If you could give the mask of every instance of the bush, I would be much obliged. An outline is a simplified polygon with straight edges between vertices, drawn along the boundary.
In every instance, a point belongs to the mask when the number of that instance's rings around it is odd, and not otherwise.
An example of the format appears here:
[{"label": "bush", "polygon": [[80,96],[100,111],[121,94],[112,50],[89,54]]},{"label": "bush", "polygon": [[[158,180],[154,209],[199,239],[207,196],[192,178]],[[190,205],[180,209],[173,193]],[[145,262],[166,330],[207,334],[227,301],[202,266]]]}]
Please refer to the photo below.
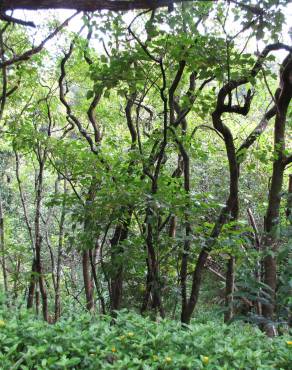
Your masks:
[{"label": "bush", "polygon": [[252,326],[236,322],[228,326],[218,321],[204,323],[194,320],[190,326],[183,328],[177,321],[163,320],[158,323],[133,313],[123,312],[119,314],[114,325],[111,317],[93,317],[88,314],[76,315],[60,321],[54,325],[49,325],[25,312],[16,312],[11,318],[11,312],[0,312],[0,368],[4,370],[9,369],[21,369],[26,370],[39,369],[178,369],[291,369],[292,357],[292,344],[287,337],[280,337],[272,340],[266,337],[257,329]]}]

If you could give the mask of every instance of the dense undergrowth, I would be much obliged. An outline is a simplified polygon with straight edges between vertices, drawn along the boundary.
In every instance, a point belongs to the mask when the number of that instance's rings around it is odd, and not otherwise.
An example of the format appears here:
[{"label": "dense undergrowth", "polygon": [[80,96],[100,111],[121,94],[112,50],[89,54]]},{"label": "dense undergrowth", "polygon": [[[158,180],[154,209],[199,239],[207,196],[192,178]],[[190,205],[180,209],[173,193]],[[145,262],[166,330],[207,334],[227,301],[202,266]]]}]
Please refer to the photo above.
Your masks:
[{"label": "dense undergrowth", "polygon": [[194,320],[188,328],[182,329],[179,322],[168,320],[157,322],[133,313],[124,312],[118,315],[115,325],[110,317],[93,317],[88,314],[75,315],[63,319],[52,326],[23,311],[12,313],[7,310],[0,312],[0,368],[4,370],[21,369],[25,370],[34,369],[182,369],[291,369],[292,359],[292,343],[286,335],[273,339],[266,338],[259,330],[249,325],[237,322],[227,326],[219,321]]}]

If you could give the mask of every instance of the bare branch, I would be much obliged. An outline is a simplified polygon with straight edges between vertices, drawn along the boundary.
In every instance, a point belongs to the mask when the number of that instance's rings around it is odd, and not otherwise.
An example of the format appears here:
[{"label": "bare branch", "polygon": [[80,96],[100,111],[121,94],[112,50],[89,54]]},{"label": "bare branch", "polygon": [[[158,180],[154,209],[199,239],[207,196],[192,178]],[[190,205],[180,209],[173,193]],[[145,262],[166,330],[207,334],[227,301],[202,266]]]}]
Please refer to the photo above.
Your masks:
[{"label": "bare branch", "polygon": [[20,19],[17,19],[4,13],[5,12],[0,12],[0,19],[7,22],[21,25],[35,28],[36,27],[34,23],[29,21],[25,21]]}]

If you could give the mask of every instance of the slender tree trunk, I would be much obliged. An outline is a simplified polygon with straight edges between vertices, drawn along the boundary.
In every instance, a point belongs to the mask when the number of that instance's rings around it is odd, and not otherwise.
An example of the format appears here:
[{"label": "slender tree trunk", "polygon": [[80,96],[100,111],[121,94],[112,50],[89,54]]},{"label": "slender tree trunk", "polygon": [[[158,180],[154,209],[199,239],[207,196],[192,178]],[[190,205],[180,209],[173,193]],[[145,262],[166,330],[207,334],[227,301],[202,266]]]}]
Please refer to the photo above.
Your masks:
[{"label": "slender tree trunk", "polygon": [[230,321],[233,317],[233,298],[235,283],[235,257],[230,255],[227,265],[226,277],[226,281],[225,285],[226,285],[225,297],[225,301],[226,311],[224,317],[224,321],[226,322]]},{"label": "slender tree trunk", "polygon": [[[110,279],[111,310],[114,311],[120,309],[122,303],[123,289],[123,246],[121,245],[128,237],[129,229],[131,222],[132,214],[132,210],[131,206],[121,208],[122,212],[126,211],[125,221],[121,221],[116,227],[112,239],[110,240],[111,246],[111,257],[112,271]],[[134,124],[132,116],[132,111],[137,94],[134,92],[128,97],[125,112],[128,129],[131,136],[131,145],[130,150],[132,151],[136,148],[137,138],[137,129]],[[128,175],[132,173],[135,161],[130,161],[127,171]],[[138,105],[137,112],[137,124],[138,126],[139,109]]]},{"label": "slender tree trunk", "polygon": [[92,178],[90,188],[87,197],[85,208],[84,231],[87,241],[86,250],[83,250],[82,255],[82,267],[84,287],[86,300],[86,308],[90,311],[94,309],[94,301],[93,282],[91,276],[90,269],[91,269],[89,249],[93,249],[95,245],[95,237],[93,241],[92,233],[94,229],[94,222],[92,214],[92,203],[94,200],[96,192],[96,182],[94,178]]},{"label": "slender tree trunk", "polygon": [[20,279],[20,275],[21,259],[20,257],[16,257],[16,262],[15,277],[13,287],[13,297],[14,301],[16,301],[18,297],[18,284]]},{"label": "slender tree trunk", "polygon": [[[292,226],[292,174],[289,175],[288,193],[287,206],[286,211],[286,215],[287,219],[291,226]],[[291,329],[292,325],[292,312],[290,309],[288,316],[288,325]],[[292,297],[292,289],[290,286],[290,294]]]},{"label": "slender tree trunk", "polygon": [[40,301],[40,293],[38,289],[38,285],[36,281],[35,288],[35,308],[37,317],[39,315]]},{"label": "slender tree trunk", "polygon": [[[61,299],[60,292],[61,272],[62,254],[63,250],[64,236],[64,228],[66,212],[66,202],[65,197],[62,204],[62,208],[59,226],[59,237],[57,255],[57,267],[56,276],[55,283],[56,281],[55,292],[55,307],[54,311],[55,317],[55,321],[56,321],[60,318],[61,314]],[[67,192],[67,184],[65,179],[64,181],[64,186],[63,193],[64,197],[66,196]]]},{"label": "slender tree trunk", "polygon": [[[96,253],[94,256],[91,249],[89,252],[92,274],[93,278],[98,296],[100,303],[101,308],[101,312],[102,314],[106,314],[106,307],[104,298],[102,294],[102,290],[98,281],[98,277],[97,276],[95,260],[96,260]],[[96,250],[99,249],[99,246],[97,241],[97,245]]]},{"label": "slender tree trunk", "polygon": [[[227,155],[229,163],[230,180],[229,189],[229,196],[226,203],[226,207],[222,209],[217,221],[211,233],[208,246],[201,250],[193,275],[192,286],[190,297],[187,306],[182,315],[182,322],[188,324],[190,320],[198,300],[199,293],[204,267],[211,249],[216,240],[219,235],[224,224],[231,218],[234,222],[238,217],[239,204],[238,195],[239,167],[237,161],[236,153],[231,132],[223,123],[221,119],[221,113],[214,112],[213,119],[214,126],[224,137]],[[228,273],[226,277],[226,294],[228,294],[228,298],[226,297],[226,302],[228,300],[228,304],[232,303],[231,301],[234,288],[234,262],[233,260],[227,268]],[[232,315],[232,311],[228,315],[229,319]]]},{"label": "slender tree trunk", "polygon": [[27,302],[27,309],[33,308],[33,304],[34,300],[35,290],[37,282],[37,276],[36,278],[37,272],[36,262],[35,245],[35,241],[33,235],[32,227],[30,222],[28,213],[27,211],[25,195],[23,191],[22,184],[20,176],[20,159],[18,154],[16,150],[14,150],[15,158],[15,169],[19,192],[22,206],[26,225],[29,236],[31,243],[31,247],[33,258],[30,278],[29,283]]},{"label": "slender tree trunk", "polygon": [[265,234],[264,247],[266,254],[263,261],[264,273],[264,283],[270,288],[267,292],[270,296],[270,302],[267,304],[263,304],[263,315],[268,321],[265,326],[265,330],[268,336],[274,336],[277,334],[275,326],[273,324],[275,309],[276,290],[277,280],[277,272],[276,259],[275,255],[278,248],[277,242],[279,237],[279,214],[281,197],[280,192],[281,194],[283,180],[284,168],[282,170],[280,167],[274,166],[272,185],[270,192],[268,208],[265,219]]},{"label": "slender tree trunk", "polygon": [[[261,242],[257,226],[253,215],[251,209],[248,208],[247,211],[250,221],[250,223],[254,231],[255,248],[259,254],[261,251]],[[256,267],[255,272],[255,276],[257,283],[261,283],[262,273],[262,268],[261,261],[259,256],[257,256]],[[262,305],[258,298],[256,303],[256,307],[257,313],[260,317],[262,314]],[[259,298],[259,293],[257,293],[257,297]]]},{"label": "slender tree trunk", "polygon": [[0,198],[0,231],[1,257],[2,270],[4,287],[4,291],[7,296],[8,294],[8,282],[6,266],[6,257],[5,244],[5,240],[4,235],[5,237],[4,226],[4,217],[3,212],[2,201]]},{"label": "slender tree trunk", "polygon": [[158,262],[153,241],[153,229],[151,220],[153,216],[153,212],[149,206],[146,211],[146,236],[147,256],[147,270],[146,289],[141,310],[142,314],[147,308],[151,297],[152,299],[151,306],[154,310],[158,310],[162,318],[165,314],[161,298],[161,292],[159,280]]},{"label": "slender tree trunk", "polygon": [[194,272],[193,271],[192,282],[192,286],[191,290],[190,297],[187,303],[183,308],[181,315],[181,322],[187,324],[189,324],[191,317],[197,303],[199,295],[199,292],[201,284],[204,267],[209,254],[207,250],[202,250],[199,255]]},{"label": "slender tree trunk", "polygon": [[122,259],[123,253],[123,246],[120,244],[127,239],[128,235],[128,231],[131,220],[131,210],[129,213],[128,220],[123,223],[120,223],[115,229],[114,235],[110,242],[111,242],[111,263],[112,275],[110,280],[111,292],[111,311],[118,310],[121,308],[123,290],[123,263]]},{"label": "slender tree trunk", "polygon": [[82,264],[83,274],[84,286],[86,298],[86,307],[89,311],[93,310],[94,306],[93,290],[93,286],[90,273],[90,263],[89,250],[87,250],[82,252]]},{"label": "slender tree trunk", "polygon": [[29,309],[33,308],[33,304],[35,292],[36,282],[37,282],[36,275],[37,271],[36,270],[36,261],[34,257],[31,270],[30,282],[29,285],[27,301],[27,309]]},{"label": "slender tree trunk", "polygon": [[286,216],[288,221],[292,226],[292,174],[289,175],[288,191],[288,195],[286,211]]},{"label": "slender tree trunk", "polygon": [[171,238],[175,238],[176,236],[177,219],[175,215],[172,215],[170,219],[169,225],[168,236]]},{"label": "slender tree trunk", "polygon": [[38,274],[40,292],[42,300],[42,308],[43,316],[45,321],[49,321],[48,306],[47,292],[43,274],[42,267],[41,251],[42,243],[42,239],[40,227],[41,213],[41,208],[43,184],[44,159],[39,159],[39,172],[37,181],[36,198],[35,223],[35,238],[36,270]]}]

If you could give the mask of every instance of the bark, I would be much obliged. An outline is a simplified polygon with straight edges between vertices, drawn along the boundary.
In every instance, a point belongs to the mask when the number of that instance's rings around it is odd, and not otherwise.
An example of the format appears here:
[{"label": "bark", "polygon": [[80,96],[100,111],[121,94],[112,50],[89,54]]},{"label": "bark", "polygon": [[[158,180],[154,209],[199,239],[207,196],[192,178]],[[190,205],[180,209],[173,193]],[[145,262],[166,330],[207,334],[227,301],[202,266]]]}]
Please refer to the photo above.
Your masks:
[{"label": "bark", "polygon": [[149,304],[150,299],[152,297],[151,308],[159,311],[161,317],[165,317],[164,309],[162,304],[159,277],[158,263],[155,249],[154,240],[153,229],[151,220],[154,218],[152,209],[149,206],[146,211],[146,236],[147,258],[147,270],[146,285],[146,289],[141,309],[141,313],[145,312]]},{"label": "bark", "polygon": [[16,257],[17,263],[16,261],[15,277],[13,287],[13,297],[15,302],[16,302],[18,295],[18,286],[20,278],[20,271],[21,263],[21,259],[20,257]]},{"label": "bark", "polygon": [[[8,286],[6,266],[5,248],[4,231],[4,220],[2,203],[2,199],[0,199],[0,229],[1,259],[3,279],[4,286],[4,290],[7,295],[8,292]],[[7,72],[6,67],[2,67],[2,87],[0,105],[0,121],[2,120],[6,101],[7,95]],[[5,60],[4,44],[3,39],[3,34],[8,26],[6,26],[0,30],[0,58],[2,62]]]},{"label": "bark", "polygon": [[87,243],[85,246],[86,249],[82,251],[82,267],[84,286],[85,293],[86,299],[86,307],[90,312],[94,307],[93,282],[91,277],[90,268],[91,270],[90,255],[89,250],[94,249],[95,245],[95,238],[93,239],[92,233],[94,229],[94,222],[92,214],[92,202],[94,201],[96,193],[96,189],[97,185],[96,181],[93,176],[91,183],[90,188],[88,192],[85,206],[84,231],[86,237]]},{"label": "bark", "polygon": [[[0,106],[0,121],[2,120],[4,112],[7,95],[8,94],[7,87],[8,83],[7,74],[7,70],[6,66],[2,66],[2,82]],[[1,63],[5,62],[5,55],[4,44],[3,35],[5,31],[8,27],[8,25],[6,26],[0,30],[0,53]]]},{"label": "bark", "polygon": [[264,246],[266,253],[264,260],[264,282],[269,288],[269,292],[271,299],[270,304],[263,304],[263,314],[267,321],[265,326],[265,330],[268,336],[274,336],[276,332],[273,322],[275,313],[276,287],[277,283],[277,268],[275,255],[278,249],[280,218],[280,211],[281,195],[285,166],[285,133],[287,112],[292,96],[292,52],[283,62],[280,74],[280,89],[277,93],[276,100],[277,111],[275,120],[274,133],[274,156],[271,185],[270,186],[267,211],[266,211],[264,227],[265,231],[265,235]]},{"label": "bark", "polygon": [[39,158],[39,170],[37,182],[36,195],[36,200],[35,219],[34,223],[35,233],[35,256],[36,270],[38,277],[40,292],[42,300],[42,308],[43,316],[45,321],[49,321],[47,292],[44,278],[43,274],[41,253],[42,243],[42,239],[40,227],[41,213],[41,207],[43,187],[44,158]]},{"label": "bark", "polygon": [[[93,254],[91,249],[89,252],[90,261],[91,265],[91,269],[96,289],[100,303],[101,307],[101,312],[102,314],[106,314],[106,309],[105,302],[100,285],[98,281],[98,277],[97,277],[95,261],[96,257]],[[101,247],[97,244],[96,250],[100,248]]]},{"label": "bark", "polygon": [[[247,211],[250,221],[250,223],[253,229],[254,238],[255,242],[255,247],[258,252],[262,251],[261,250],[261,242],[257,226],[252,212],[250,208],[248,208]],[[259,284],[261,282],[262,272],[262,268],[261,264],[260,257],[257,257],[255,275],[256,280]],[[262,305],[259,299],[256,303],[257,314],[261,316],[262,314]],[[259,297],[259,294],[256,295]]]},{"label": "bark", "polygon": [[145,9],[149,8],[152,9],[160,7],[168,7],[172,3],[179,3],[183,0],[158,0],[113,0],[76,0],[73,2],[69,0],[3,0],[1,6],[1,10],[26,9],[30,10],[45,9],[74,9],[88,12],[102,10],[120,11],[124,11],[138,9]]},{"label": "bark", "polygon": [[[59,226],[59,237],[57,255],[57,268],[55,282],[55,307],[54,311],[55,316],[54,320],[56,321],[60,318],[61,312],[60,286],[61,276],[61,271],[62,255],[64,240],[64,228],[66,213],[66,208],[65,197],[62,204],[62,208]],[[64,184],[63,195],[66,196],[67,192],[67,185],[66,180],[64,180]]]},{"label": "bark", "polygon": [[170,219],[169,224],[168,236],[171,238],[175,238],[176,236],[177,219],[175,215],[172,215]]},{"label": "bark", "polygon": [[31,309],[33,306],[34,297],[36,284],[37,281],[36,276],[36,261],[34,257],[31,270],[30,282],[29,285],[27,301],[27,309]]},{"label": "bark", "polygon": [[[289,175],[288,192],[288,196],[287,203],[286,214],[287,220],[290,224],[292,227],[292,174]],[[288,324],[291,329],[292,326],[292,314],[291,309],[288,315]],[[292,296],[292,290],[290,287],[290,292]]]},{"label": "bark", "polygon": [[[173,11],[173,3],[194,2],[202,2],[206,0],[76,0],[73,2],[69,0],[2,0],[1,7],[1,11],[21,9],[35,10],[42,9],[77,9],[81,11],[88,12],[101,10],[122,11],[141,9],[155,9],[161,7],[167,7],[169,11]],[[237,0],[230,0],[230,2],[243,9],[248,11],[252,14],[259,16],[259,15],[263,16],[264,12],[261,8],[255,5],[249,5]]]},{"label": "bark", "polygon": [[128,238],[128,232],[131,216],[130,214],[128,219],[125,223],[120,223],[115,229],[113,237],[110,241],[111,245],[111,268],[112,270],[110,282],[111,302],[111,311],[118,310],[121,308],[123,290],[123,263],[122,259],[123,255],[123,246],[120,244]]},{"label": "bark", "polygon": [[87,250],[82,252],[82,266],[83,276],[84,286],[86,298],[86,306],[87,310],[91,311],[94,307],[93,290],[93,286],[90,274],[90,263],[89,250]]},{"label": "bark", "polygon": [[5,236],[4,229],[4,217],[3,212],[2,201],[0,198],[0,236],[1,254],[1,258],[2,270],[4,287],[4,291],[7,295],[8,293],[8,283],[6,265],[6,256],[5,245],[4,234]]},{"label": "bark", "polygon": [[35,308],[37,317],[39,315],[40,301],[40,293],[37,287],[37,286],[36,284],[35,297]]},{"label": "bark", "polygon": [[292,226],[292,174],[289,175],[288,191],[288,195],[286,211],[286,216],[288,221]]}]

